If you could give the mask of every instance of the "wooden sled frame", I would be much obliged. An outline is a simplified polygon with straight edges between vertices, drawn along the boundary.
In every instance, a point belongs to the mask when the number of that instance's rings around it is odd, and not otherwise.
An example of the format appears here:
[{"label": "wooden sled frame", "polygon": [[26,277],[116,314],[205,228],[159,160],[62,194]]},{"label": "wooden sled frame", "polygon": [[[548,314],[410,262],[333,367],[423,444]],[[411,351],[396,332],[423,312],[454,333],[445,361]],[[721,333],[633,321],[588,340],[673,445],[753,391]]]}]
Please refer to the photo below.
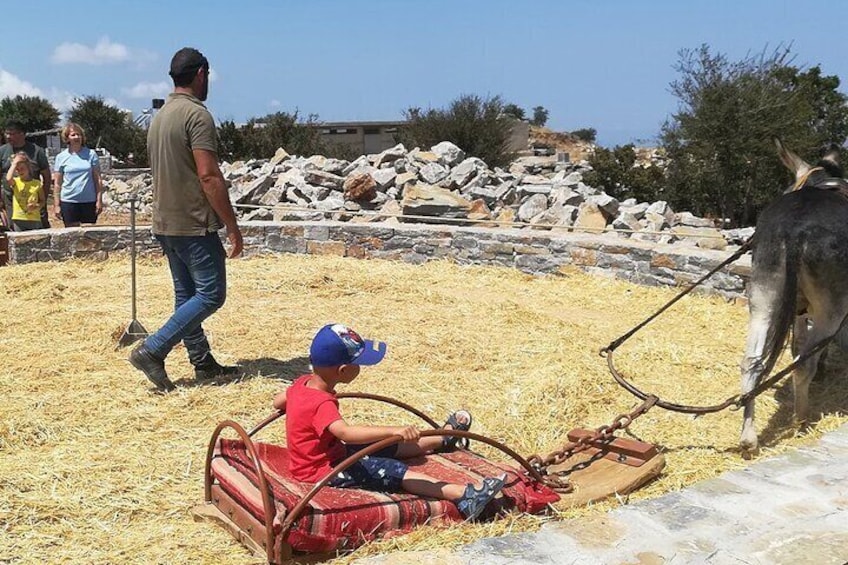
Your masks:
[{"label": "wooden sled frame", "polygon": [[[393,436],[370,445],[340,462],[319,482],[284,516],[277,517],[277,507],[273,499],[266,476],[252,439],[258,432],[285,414],[285,410],[276,410],[248,432],[236,422],[229,420],[221,421],[215,429],[208,447],[204,471],[204,503],[193,508],[194,517],[201,519],[213,519],[221,524],[239,541],[257,555],[265,554],[269,564],[281,565],[293,558],[294,552],[292,547],[286,540],[290,529],[317,493],[336,475],[370,454],[402,440],[399,436]],[[211,470],[215,448],[221,433],[228,428],[234,430],[244,444],[257,473],[262,501],[264,520],[259,521],[213,481]],[[338,393],[337,398],[342,399],[349,398],[373,400],[394,405],[418,416],[434,429],[421,432],[421,437],[442,436],[466,438],[484,443],[500,450],[517,462],[526,472],[528,477],[540,483],[544,483],[542,476],[528,461],[511,449],[490,438],[472,432],[442,428],[431,418],[422,412],[398,400],[384,396],[365,393]],[[281,526],[275,528],[275,522],[280,522]],[[321,556],[313,554],[317,558]]]}]

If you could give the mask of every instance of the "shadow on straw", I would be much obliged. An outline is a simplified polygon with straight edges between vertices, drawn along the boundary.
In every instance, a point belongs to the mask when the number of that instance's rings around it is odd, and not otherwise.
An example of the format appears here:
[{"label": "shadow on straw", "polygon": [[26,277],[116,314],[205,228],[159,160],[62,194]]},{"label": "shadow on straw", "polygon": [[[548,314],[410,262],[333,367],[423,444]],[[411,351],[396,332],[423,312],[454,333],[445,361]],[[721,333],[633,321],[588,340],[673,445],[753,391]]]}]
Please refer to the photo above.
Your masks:
[{"label": "shadow on straw", "polygon": [[309,358],[306,356],[300,356],[286,360],[282,360],[274,358],[266,357],[255,359],[245,359],[237,361],[242,370],[242,374],[233,380],[241,380],[258,377],[273,378],[284,380],[292,381],[301,375],[310,372]]}]

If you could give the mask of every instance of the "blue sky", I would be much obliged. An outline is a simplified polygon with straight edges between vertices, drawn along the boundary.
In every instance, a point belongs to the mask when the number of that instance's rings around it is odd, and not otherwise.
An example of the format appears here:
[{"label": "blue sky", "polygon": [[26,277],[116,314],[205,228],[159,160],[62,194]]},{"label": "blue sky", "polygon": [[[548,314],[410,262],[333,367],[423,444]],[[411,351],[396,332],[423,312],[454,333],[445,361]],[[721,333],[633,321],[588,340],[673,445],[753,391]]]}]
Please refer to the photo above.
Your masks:
[{"label": "blue sky", "polygon": [[790,42],[797,66],[821,65],[824,72],[848,81],[848,56],[841,37],[848,22],[848,1],[791,2],[778,0],[574,1],[434,0],[428,1],[346,0],[202,2],[102,0],[84,5],[50,0],[33,2],[26,18],[44,16],[18,35],[8,17],[0,54],[0,95],[39,94],[65,109],[74,96],[95,94],[137,113],[149,106],[151,97],[165,95],[170,89],[167,68],[172,53],[187,44],[201,49],[211,61],[213,77],[208,105],[216,119],[241,121],[279,110],[317,115],[324,121],[401,119],[405,107],[440,107],[462,94],[498,95],[528,110],[539,104],[550,110],[549,127],[561,131],[593,126],[604,146],[652,139],[677,104],[668,91],[680,49],[707,44],[734,59]]}]

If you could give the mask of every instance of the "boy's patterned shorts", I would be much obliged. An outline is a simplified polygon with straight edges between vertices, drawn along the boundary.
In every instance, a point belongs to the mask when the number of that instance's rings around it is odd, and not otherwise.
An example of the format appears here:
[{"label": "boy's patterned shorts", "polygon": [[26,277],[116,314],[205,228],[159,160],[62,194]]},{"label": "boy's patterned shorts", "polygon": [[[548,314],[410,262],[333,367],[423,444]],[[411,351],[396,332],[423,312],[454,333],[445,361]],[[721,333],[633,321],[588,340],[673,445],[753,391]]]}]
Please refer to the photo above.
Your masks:
[{"label": "boy's patterned shorts", "polygon": [[[402,480],[408,469],[407,465],[399,460],[395,459],[399,445],[393,444],[365,457],[334,477],[328,484],[333,487],[342,488],[359,488],[369,490],[387,492],[400,492]],[[349,457],[369,445],[353,445],[349,444],[345,446]]]}]

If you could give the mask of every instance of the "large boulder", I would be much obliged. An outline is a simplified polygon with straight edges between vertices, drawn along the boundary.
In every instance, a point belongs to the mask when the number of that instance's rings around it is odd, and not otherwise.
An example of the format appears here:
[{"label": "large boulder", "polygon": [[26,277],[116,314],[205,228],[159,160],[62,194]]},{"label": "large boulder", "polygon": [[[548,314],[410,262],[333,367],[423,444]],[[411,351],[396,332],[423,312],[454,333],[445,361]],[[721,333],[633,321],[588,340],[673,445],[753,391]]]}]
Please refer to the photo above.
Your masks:
[{"label": "large boulder", "polygon": [[371,201],[376,195],[376,189],[377,183],[370,173],[358,173],[350,175],[346,178],[343,184],[344,193],[347,198],[354,201]]},{"label": "large boulder", "polygon": [[317,169],[307,169],[304,173],[304,178],[306,182],[312,185],[320,186],[328,188],[332,190],[341,190],[345,180],[343,177]]},{"label": "large boulder", "polygon": [[676,226],[671,228],[671,233],[681,239],[685,243],[690,243],[702,248],[709,249],[722,250],[727,247],[727,242],[718,229],[707,227],[698,227]]},{"label": "large boulder", "polygon": [[397,144],[397,145],[384,151],[375,157],[373,167],[380,168],[383,163],[392,163],[398,159],[404,158],[407,152],[403,144]]},{"label": "large boulder", "polygon": [[431,151],[439,156],[447,165],[451,167],[457,164],[465,158],[465,152],[457,146],[449,141],[444,141],[431,148]]},{"label": "large boulder", "polygon": [[687,226],[685,227],[708,228],[715,228],[715,222],[710,219],[698,217],[689,212],[681,212],[674,215],[674,225]]},{"label": "large boulder", "polygon": [[542,194],[534,194],[528,198],[519,208],[517,214],[518,220],[524,222],[528,222],[543,212],[547,209],[547,197]]},{"label": "large boulder", "polygon": [[487,169],[485,162],[478,158],[474,157],[470,157],[464,160],[451,170],[448,179],[450,188],[460,188],[464,187],[474,178],[478,175],[478,173]]},{"label": "large boulder", "polygon": [[531,219],[530,222],[534,229],[549,229],[553,226],[568,226],[572,225],[578,209],[574,206],[562,205],[554,205]]},{"label": "large boulder", "polygon": [[[409,215],[454,218],[466,218],[471,207],[471,203],[454,192],[446,189],[421,183],[416,183],[406,187],[401,205],[404,215]],[[412,219],[409,221],[427,221]]]},{"label": "large boulder", "polygon": [[605,231],[607,223],[606,216],[596,203],[586,201],[578,208],[577,218],[574,223],[574,227],[586,232],[599,234]]},{"label": "large boulder", "polygon": [[429,163],[420,168],[419,173],[418,173],[420,177],[425,183],[433,185],[439,183],[447,178],[450,170],[437,163]]}]

